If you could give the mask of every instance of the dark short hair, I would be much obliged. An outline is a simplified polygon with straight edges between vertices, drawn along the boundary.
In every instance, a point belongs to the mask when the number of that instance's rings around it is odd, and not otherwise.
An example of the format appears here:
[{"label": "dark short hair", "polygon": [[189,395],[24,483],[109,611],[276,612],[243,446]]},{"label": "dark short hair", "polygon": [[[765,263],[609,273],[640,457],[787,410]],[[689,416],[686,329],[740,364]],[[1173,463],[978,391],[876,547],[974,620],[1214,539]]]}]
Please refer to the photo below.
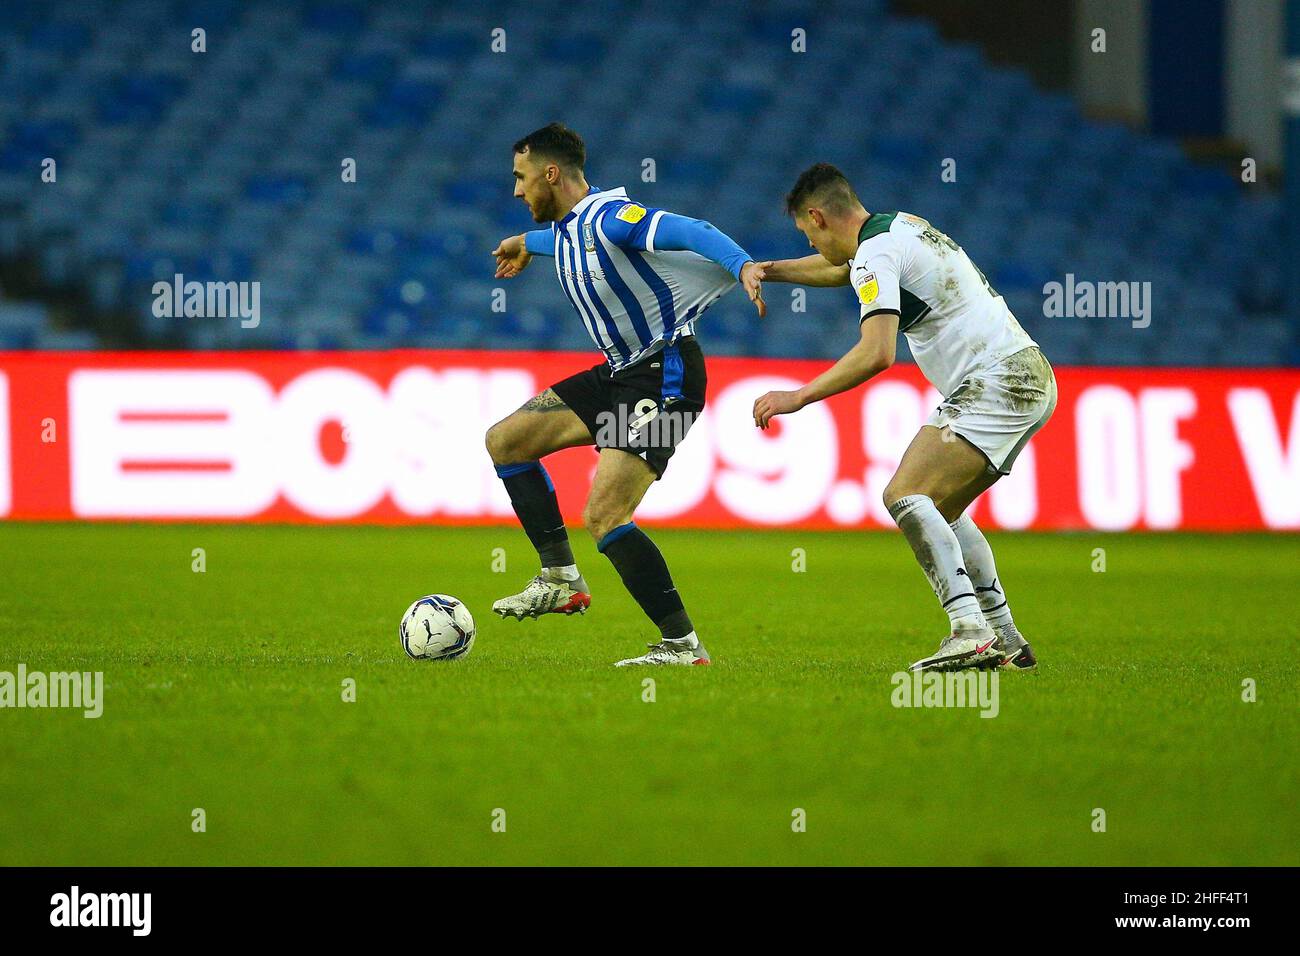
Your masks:
[{"label": "dark short hair", "polygon": [[787,215],[795,217],[812,205],[823,206],[836,213],[848,212],[859,200],[847,179],[836,166],[828,163],[817,163],[802,172],[786,197],[785,203]]},{"label": "dark short hair", "polygon": [[531,154],[556,163],[564,168],[580,170],[584,169],[586,153],[585,145],[579,134],[560,123],[554,122],[530,133],[516,142],[513,147],[514,153],[520,153],[526,150]]}]

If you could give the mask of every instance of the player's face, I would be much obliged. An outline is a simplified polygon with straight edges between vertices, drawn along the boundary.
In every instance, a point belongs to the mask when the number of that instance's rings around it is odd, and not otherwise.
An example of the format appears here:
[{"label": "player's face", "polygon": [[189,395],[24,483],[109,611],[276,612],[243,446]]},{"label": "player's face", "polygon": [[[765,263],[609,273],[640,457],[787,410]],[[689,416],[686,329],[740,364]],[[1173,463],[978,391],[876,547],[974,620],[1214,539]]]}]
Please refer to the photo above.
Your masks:
[{"label": "player's face", "polygon": [[514,196],[525,201],[535,221],[539,223],[553,221],[556,217],[557,205],[552,184],[547,181],[546,173],[549,165],[535,160],[526,152],[514,154],[513,171],[515,182]]},{"label": "player's face", "polygon": [[811,210],[795,217],[795,225],[807,239],[810,245],[814,249],[833,265],[842,265],[852,258],[851,254],[846,255],[838,248],[832,231],[828,228],[824,218],[820,219]]}]

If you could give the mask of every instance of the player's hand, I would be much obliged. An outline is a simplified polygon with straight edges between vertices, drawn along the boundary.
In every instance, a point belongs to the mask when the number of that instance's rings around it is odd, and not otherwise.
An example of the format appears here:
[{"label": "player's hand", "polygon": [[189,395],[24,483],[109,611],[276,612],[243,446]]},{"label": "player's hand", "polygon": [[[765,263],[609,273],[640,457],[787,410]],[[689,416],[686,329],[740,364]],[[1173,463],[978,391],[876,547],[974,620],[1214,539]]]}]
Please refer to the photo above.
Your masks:
[{"label": "player's hand", "polygon": [[766,306],[762,296],[762,282],[765,276],[765,264],[751,261],[743,265],[741,273],[741,282],[750,300],[755,304],[760,318],[766,317]]},{"label": "player's hand", "polygon": [[526,268],[532,257],[525,247],[525,236],[521,234],[503,239],[492,252],[496,260],[495,278],[499,279],[515,277]]},{"label": "player's hand", "polygon": [[797,391],[770,391],[757,399],[754,404],[753,413],[755,424],[762,429],[767,429],[772,418],[778,415],[792,413],[802,408],[803,404]]}]

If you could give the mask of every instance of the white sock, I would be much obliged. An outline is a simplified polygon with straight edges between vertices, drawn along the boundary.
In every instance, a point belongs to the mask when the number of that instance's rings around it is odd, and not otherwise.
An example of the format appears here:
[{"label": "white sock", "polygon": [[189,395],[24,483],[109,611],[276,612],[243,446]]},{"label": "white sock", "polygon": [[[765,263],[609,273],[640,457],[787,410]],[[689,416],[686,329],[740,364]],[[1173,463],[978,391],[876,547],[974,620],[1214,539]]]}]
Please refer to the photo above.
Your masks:
[{"label": "white sock", "polygon": [[562,580],[567,582],[571,582],[579,580],[581,576],[576,564],[550,567],[543,569],[546,576],[553,580]]},{"label": "white sock", "polygon": [[960,545],[966,570],[977,594],[981,610],[988,624],[1001,636],[1020,636],[1014,625],[1005,593],[998,579],[992,551],[984,535],[966,513],[950,525]]},{"label": "white sock", "polygon": [[941,605],[949,617],[953,631],[986,627],[974,587],[963,565],[962,550],[954,531],[944,519],[928,495],[910,495],[900,499],[889,508],[890,513],[909,542]]},{"label": "white sock", "polygon": [[699,646],[699,641],[696,632],[692,631],[680,638],[666,639],[672,643],[677,644],[679,643],[688,648],[694,650]]}]

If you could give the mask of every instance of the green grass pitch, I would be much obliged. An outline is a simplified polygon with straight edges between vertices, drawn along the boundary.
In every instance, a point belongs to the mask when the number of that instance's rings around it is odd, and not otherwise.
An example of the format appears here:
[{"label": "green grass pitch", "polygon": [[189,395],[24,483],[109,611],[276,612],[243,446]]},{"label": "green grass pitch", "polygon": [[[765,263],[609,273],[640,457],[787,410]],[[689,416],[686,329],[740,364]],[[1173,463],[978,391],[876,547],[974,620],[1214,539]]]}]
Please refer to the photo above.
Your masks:
[{"label": "green grass pitch", "polygon": [[[501,622],[488,612],[492,600],[525,584],[536,562],[518,528],[341,528],[11,524],[0,526],[0,670],[104,671],[104,715],[96,721],[71,710],[0,710],[0,865],[457,864],[796,864],[1295,865],[1300,862],[1295,584],[1300,538],[1075,534],[991,536],[1018,622],[1040,653],[1040,674],[1003,676],[995,720],[968,709],[895,709],[890,676],[936,645],[945,623],[905,543],[896,533],[654,531],[715,663],[711,668],[612,669],[655,636],[609,567],[578,528],[572,537],[595,598],[586,617]],[[409,601],[432,590],[459,595],[475,613],[479,634],[472,657],[457,663],[412,663],[401,654],[395,624]],[[493,548],[505,548],[508,573],[493,573]],[[191,571],[193,548],[205,549],[206,572]],[[205,810],[206,833],[192,832],[193,809]],[[1257,701],[1242,701],[1244,679],[1256,681]],[[1093,832],[1094,808],[1106,811],[1106,832]],[[792,571],[794,548],[806,552],[806,571]],[[356,680],[356,702],[342,700],[346,678]],[[1094,548],[1105,549],[1105,573],[1094,572]],[[796,808],[806,813],[806,833],[791,828]],[[644,678],[656,680],[654,702],[643,701]],[[492,830],[496,809],[504,810],[505,833]]]}]

